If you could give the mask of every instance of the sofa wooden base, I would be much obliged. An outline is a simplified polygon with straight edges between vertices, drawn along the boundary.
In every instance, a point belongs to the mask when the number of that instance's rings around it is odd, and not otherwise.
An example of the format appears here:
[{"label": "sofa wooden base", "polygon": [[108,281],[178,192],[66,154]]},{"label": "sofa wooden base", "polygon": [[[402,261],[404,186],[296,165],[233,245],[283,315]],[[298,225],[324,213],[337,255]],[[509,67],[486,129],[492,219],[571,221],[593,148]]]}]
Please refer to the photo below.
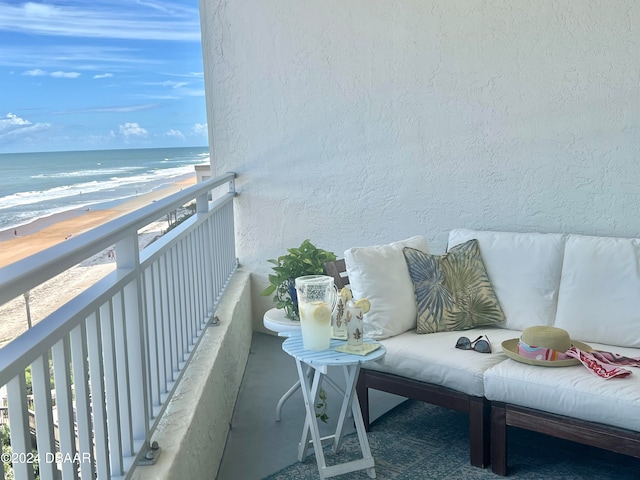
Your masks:
[{"label": "sofa wooden base", "polygon": [[500,475],[507,475],[508,471],[507,460],[507,426],[513,426],[592,446],[635,457],[640,459],[640,433],[624,429],[604,425],[508,404],[497,402],[491,402],[491,462],[493,472]]},{"label": "sofa wooden base", "polygon": [[369,430],[369,405],[368,388],[386,392],[467,413],[469,417],[470,461],[471,465],[483,468],[489,464],[490,458],[490,403],[483,397],[470,396],[447,388],[413,380],[391,374],[365,369],[361,369],[357,385],[357,392],[366,429]]}]

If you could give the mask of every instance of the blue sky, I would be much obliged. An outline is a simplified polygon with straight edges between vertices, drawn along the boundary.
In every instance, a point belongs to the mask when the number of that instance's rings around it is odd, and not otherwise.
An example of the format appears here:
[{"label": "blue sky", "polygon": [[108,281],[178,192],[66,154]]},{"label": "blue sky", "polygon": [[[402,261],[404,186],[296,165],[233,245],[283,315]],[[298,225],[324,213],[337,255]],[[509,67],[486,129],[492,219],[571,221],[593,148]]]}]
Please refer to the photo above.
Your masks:
[{"label": "blue sky", "polygon": [[206,119],[198,0],[37,0],[29,2],[0,0],[0,153],[179,146],[207,146]]}]

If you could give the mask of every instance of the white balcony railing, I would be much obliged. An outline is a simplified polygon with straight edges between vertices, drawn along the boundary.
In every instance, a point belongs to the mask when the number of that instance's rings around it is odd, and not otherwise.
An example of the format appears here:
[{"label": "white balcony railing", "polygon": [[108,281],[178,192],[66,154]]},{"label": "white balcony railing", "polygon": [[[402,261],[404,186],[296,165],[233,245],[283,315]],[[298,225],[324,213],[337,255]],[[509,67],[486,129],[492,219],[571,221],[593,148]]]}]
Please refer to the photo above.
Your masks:
[{"label": "white balcony railing", "polygon": [[[42,252],[0,269],[0,306],[97,253],[115,245],[116,269],[41,321],[0,350],[0,386],[6,384],[13,468],[16,479],[34,479],[32,440],[36,436],[40,479],[109,479],[129,476],[139,463],[157,453],[150,449],[149,440],[180,376],[205,327],[213,320],[217,302],[236,266],[233,201],[235,174],[226,175],[194,186],[121,217]],[[143,249],[139,251],[138,230],[192,201],[196,200],[196,214]],[[31,367],[33,402],[28,397],[24,372]],[[5,478],[4,462],[0,460],[0,475]]]}]

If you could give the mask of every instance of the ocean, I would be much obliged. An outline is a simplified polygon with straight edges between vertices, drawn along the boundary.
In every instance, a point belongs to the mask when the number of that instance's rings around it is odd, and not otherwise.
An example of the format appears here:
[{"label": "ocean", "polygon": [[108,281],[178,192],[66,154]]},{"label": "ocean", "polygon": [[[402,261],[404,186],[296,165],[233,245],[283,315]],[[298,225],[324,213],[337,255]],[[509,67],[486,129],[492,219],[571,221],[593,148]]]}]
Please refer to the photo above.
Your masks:
[{"label": "ocean", "polygon": [[176,182],[179,178],[195,172],[194,165],[210,162],[208,147],[167,148],[32,153],[0,154],[0,231],[17,228],[38,219],[69,210],[95,207],[99,205],[122,200],[159,189]]}]

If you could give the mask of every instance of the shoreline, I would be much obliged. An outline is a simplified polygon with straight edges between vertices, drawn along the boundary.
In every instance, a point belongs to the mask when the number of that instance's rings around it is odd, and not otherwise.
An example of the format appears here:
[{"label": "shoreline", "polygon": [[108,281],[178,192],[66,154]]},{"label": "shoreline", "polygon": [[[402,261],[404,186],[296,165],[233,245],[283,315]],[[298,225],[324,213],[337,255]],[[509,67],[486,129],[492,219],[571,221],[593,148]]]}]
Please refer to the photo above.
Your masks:
[{"label": "shoreline", "polygon": [[177,192],[196,183],[196,177],[195,172],[176,178],[174,182],[166,186],[138,196],[96,204],[90,208],[82,209],[75,208],[37,219],[20,227],[0,231],[0,268],[8,265],[59,243],[71,237],[96,227],[125,214],[138,209],[148,204]]}]

